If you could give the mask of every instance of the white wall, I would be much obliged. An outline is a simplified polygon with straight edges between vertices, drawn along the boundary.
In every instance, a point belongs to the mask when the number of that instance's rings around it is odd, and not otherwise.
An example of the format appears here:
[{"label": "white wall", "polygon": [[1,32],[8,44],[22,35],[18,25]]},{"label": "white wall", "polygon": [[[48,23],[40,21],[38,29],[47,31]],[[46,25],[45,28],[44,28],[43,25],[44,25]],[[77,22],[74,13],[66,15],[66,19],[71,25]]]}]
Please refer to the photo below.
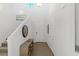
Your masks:
[{"label": "white wall", "polygon": [[[27,9],[26,4],[15,4],[15,7],[16,11],[15,9],[16,14],[18,14],[20,10],[24,11],[24,14],[31,17],[32,21],[33,29],[32,27],[33,31],[33,36],[35,40],[33,41],[38,42],[46,42],[46,38],[44,32],[45,34],[46,30],[45,32],[46,26],[44,22],[47,18],[48,17],[49,5],[50,4],[42,4],[42,6],[37,6],[37,4],[34,4],[33,8],[28,8]],[[36,33],[37,31],[37,35]]]},{"label": "white wall", "polygon": [[[46,35],[45,37],[46,29],[46,24],[45,23],[47,22],[45,22],[48,16],[49,8],[49,4],[41,4],[43,5],[39,7],[37,6],[31,10],[32,13],[31,14],[33,27],[34,33],[34,38],[35,40],[33,41],[38,42],[46,42]],[[37,35],[36,33],[37,31]]]},{"label": "white wall", "polygon": [[79,23],[79,4],[77,2],[76,7],[76,45],[79,46],[79,25],[78,27]]},{"label": "white wall", "polygon": [[[32,28],[31,19],[29,18],[27,18],[24,22],[20,24],[18,28],[9,36],[7,41],[8,43],[8,55],[11,56],[19,56],[20,54],[20,48],[21,44],[25,42],[27,40],[31,38],[32,38]],[[29,26],[28,27],[28,35],[25,39],[22,35],[22,27],[25,25]]]},{"label": "white wall", "polygon": [[5,3],[6,4],[0,4],[0,44],[4,41],[5,41],[8,36],[14,31],[17,26],[16,22],[16,18],[14,10],[13,4],[9,4]]},{"label": "white wall", "polygon": [[[12,6],[14,6],[15,16],[17,15],[26,15],[26,17],[27,19],[27,16],[30,16],[30,13],[25,6],[25,4],[21,3],[16,3]],[[18,20],[17,22],[16,20],[17,26],[18,26],[24,21]],[[21,13],[22,13],[23,14],[21,14]]]},{"label": "white wall", "polygon": [[[5,3],[7,4],[0,4],[0,43],[4,41],[5,41],[5,40],[18,26],[22,21],[16,21],[16,15],[20,13],[19,12],[21,9],[24,13],[25,14],[28,16],[32,16],[30,17],[34,20],[32,22],[35,27],[33,27],[34,32],[34,36],[33,36],[35,40],[33,41],[44,41],[45,43],[45,35],[44,37],[45,30],[46,26],[45,28],[44,20],[46,19],[48,18],[46,18],[48,14],[47,13],[48,9],[48,5],[47,4],[43,4],[43,6],[39,7],[36,5],[31,9],[26,7],[24,4],[11,4]],[[36,32],[38,32],[38,34],[36,37]]]},{"label": "white wall", "polygon": [[[50,33],[48,37],[49,39],[48,38],[48,43],[50,47],[54,53],[55,56],[59,55],[57,56],[65,55],[63,56],[71,55],[75,55],[75,9],[74,4],[66,4],[62,3],[64,4],[56,4],[51,7],[53,7],[52,10],[52,17],[50,17],[50,21],[48,20],[50,24],[49,23],[50,27],[51,30],[49,30],[53,33]],[[54,24],[54,28],[53,26]]]}]

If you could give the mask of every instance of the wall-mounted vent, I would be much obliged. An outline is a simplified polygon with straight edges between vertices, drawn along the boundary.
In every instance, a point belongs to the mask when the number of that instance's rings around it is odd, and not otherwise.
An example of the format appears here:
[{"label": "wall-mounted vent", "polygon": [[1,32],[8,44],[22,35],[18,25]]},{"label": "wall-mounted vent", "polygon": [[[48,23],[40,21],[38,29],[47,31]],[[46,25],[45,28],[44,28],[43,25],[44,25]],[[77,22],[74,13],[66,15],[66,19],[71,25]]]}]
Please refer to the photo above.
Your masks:
[{"label": "wall-mounted vent", "polygon": [[16,21],[24,21],[24,20],[26,17],[26,15],[16,15]]}]

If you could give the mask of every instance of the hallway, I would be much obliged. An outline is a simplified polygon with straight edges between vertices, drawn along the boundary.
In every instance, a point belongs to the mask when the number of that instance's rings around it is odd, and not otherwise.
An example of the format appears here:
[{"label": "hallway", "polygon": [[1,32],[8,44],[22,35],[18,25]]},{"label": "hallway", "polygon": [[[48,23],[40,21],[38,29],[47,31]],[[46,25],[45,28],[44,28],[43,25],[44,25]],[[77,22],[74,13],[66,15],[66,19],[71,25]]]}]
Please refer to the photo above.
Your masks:
[{"label": "hallway", "polygon": [[47,43],[43,42],[37,42],[33,44],[33,50],[31,56],[54,56],[53,52],[51,50],[48,46]]},{"label": "hallway", "polygon": [[52,52],[51,48],[49,48],[48,44],[45,42],[34,42],[31,40],[27,40],[27,41],[23,43],[20,47],[20,56],[54,56],[53,52]]}]

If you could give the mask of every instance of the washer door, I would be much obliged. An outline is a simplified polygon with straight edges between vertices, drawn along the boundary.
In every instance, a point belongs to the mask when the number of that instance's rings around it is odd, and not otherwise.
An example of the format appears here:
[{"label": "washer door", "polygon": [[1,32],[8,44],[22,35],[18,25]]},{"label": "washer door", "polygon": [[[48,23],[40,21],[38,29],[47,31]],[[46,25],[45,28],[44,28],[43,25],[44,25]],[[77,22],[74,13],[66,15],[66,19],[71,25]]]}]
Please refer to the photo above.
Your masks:
[{"label": "washer door", "polygon": [[22,34],[24,38],[27,37],[28,33],[28,26],[26,25],[24,25],[22,29]]}]

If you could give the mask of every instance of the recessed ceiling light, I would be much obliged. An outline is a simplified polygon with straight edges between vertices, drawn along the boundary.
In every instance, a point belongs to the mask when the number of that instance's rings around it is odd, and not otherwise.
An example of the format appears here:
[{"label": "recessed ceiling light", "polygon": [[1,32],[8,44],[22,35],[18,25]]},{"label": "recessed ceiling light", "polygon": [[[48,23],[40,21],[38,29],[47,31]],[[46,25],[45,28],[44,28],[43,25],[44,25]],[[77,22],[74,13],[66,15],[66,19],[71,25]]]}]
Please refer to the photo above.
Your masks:
[{"label": "recessed ceiling light", "polygon": [[24,14],[23,10],[21,10],[20,9],[19,14]]}]

